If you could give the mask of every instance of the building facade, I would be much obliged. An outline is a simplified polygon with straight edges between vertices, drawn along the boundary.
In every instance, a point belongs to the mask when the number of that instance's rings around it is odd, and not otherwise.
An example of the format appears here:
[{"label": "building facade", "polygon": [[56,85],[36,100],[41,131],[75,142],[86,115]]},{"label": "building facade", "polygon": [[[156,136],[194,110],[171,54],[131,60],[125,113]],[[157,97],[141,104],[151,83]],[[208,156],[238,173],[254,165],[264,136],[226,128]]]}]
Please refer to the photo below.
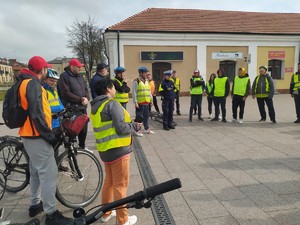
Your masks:
[{"label": "building facade", "polygon": [[287,93],[291,77],[297,68],[299,60],[300,32],[300,25],[295,22],[300,20],[300,14],[276,13],[239,12],[227,11],[172,9],[162,9],[150,8],[106,29],[104,36],[111,72],[119,65],[124,66],[127,70],[127,78],[132,81],[137,75],[137,68],[141,66],[147,66],[157,82],[161,81],[163,71],[170,69],[176,70],[181,82],[182,94],[189,94],[189,81],[194,69],[199,69],[203,77],[207,80],[211,73],[215,73],[219,68],[223,68],[231,81],[237,73],[239,67],[244,67],[253,81],[258,72],[258,68],[262,65],[267,66],[275,82],[276,89],[280,92]]}]

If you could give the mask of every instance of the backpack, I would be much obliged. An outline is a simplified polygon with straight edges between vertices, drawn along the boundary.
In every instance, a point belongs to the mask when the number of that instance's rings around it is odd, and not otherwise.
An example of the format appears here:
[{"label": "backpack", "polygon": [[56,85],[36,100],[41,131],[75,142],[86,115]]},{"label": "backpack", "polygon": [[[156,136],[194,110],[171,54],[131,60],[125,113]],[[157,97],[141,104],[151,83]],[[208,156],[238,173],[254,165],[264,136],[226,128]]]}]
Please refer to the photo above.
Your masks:
[{"label": "backpack", "polygon": [[19,90],[21,84],[24,79],[18,77],[16,82],[14,83],[12,87],[8,89],[5,95],[3,103],[2,117],[4,121],[5,125],[11,129],[18,128],[24,125],[25,122],[27,118],[28,114],[27,110],[24,110],[21,105],[21,101],[20,97]]}]

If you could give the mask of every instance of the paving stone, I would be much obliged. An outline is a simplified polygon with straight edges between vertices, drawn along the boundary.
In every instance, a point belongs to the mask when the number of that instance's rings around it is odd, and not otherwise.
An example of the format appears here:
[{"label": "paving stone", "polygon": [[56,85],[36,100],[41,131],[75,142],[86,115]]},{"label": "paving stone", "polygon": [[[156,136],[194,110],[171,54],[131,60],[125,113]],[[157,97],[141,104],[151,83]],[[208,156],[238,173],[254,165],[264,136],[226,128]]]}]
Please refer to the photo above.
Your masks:
[{"label": "paving stone", "polygon": [[203,225],[239,225],[239,224],[234,217],[230,216],[221,216],[223,217],[219,217],[204,219],[200,220],[200,224]]}]

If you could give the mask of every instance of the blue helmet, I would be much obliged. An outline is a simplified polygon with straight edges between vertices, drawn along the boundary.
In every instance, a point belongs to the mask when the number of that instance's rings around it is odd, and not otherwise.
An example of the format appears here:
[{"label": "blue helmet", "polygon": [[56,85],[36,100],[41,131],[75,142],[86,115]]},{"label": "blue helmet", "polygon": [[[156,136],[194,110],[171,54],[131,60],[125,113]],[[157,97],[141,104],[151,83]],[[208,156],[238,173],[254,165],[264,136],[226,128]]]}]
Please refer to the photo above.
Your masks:
[{"label": "blue helmet", "polygon": [[164,71],[163,74],[165,76],[171,76],[173,71],[171,70],[166,70],[168,71]]},{"label": "blue helmet", "polygon": [[59,76],[56,70],[48,68],[47,77],[48,78],[52,78],[58,80],[59,80]]},{"label": "blue helmet", "polygon": [[149,72],[149,70],[145,67],[143,66],[138,68],[138,72]]},{"label": "blue helmet", "polygon": [[120,73],[122,73],[126,71],[127,70],[123,67],[116,67],[114,70],[114,72],[115,74]]}]

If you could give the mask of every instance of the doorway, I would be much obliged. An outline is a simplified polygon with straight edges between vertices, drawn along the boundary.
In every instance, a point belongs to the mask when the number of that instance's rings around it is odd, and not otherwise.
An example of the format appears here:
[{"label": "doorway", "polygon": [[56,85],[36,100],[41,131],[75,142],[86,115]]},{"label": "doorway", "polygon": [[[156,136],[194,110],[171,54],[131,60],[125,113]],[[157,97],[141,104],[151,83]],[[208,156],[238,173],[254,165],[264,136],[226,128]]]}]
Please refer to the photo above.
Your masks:
[{"label": "doorway", "polygon": [[236,64],[236,63],[237,62],[233,61],[225,60],[227,61],[222,61],[219,63],[219,67],[223,69],[224,69],[225,73],[225,74],[228,78],[230,82],[232,82],[235,76]]}]

